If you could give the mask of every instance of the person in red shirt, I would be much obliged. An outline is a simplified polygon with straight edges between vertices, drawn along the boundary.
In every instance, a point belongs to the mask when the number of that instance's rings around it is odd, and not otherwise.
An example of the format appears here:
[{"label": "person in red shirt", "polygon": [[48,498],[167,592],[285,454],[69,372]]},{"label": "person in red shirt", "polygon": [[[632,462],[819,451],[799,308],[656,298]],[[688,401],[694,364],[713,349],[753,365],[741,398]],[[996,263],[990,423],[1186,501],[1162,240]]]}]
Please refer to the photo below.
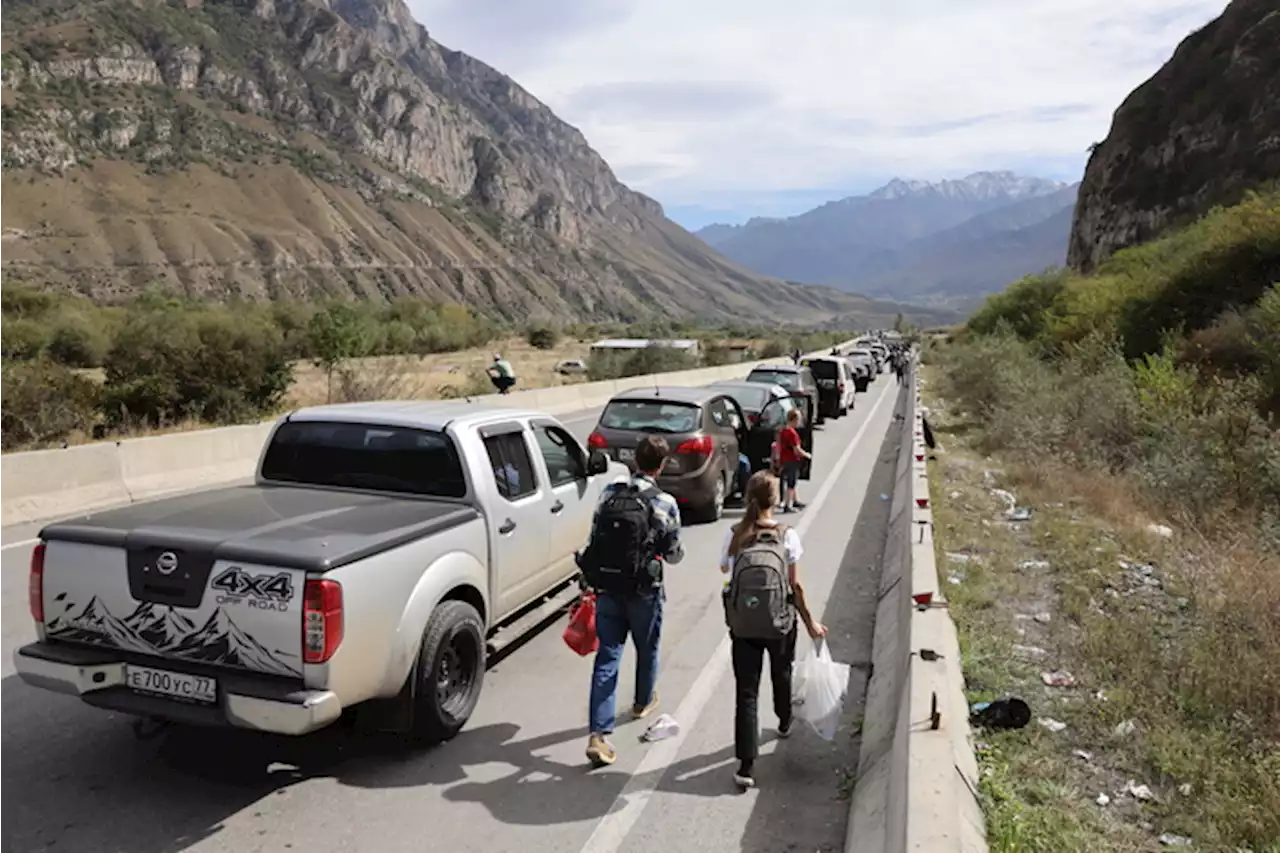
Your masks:
[{"label": "person in red shirt", "polygon": [[783,491],[782,512],[804,509],[806,505],[797,500],[796,489],[802,460],[811,459],[811,454],[803,449],[797,428],[800,423],[800,413],[798,409],[792,409],[787,413],[786,426],[778,433],[779,458]]}]

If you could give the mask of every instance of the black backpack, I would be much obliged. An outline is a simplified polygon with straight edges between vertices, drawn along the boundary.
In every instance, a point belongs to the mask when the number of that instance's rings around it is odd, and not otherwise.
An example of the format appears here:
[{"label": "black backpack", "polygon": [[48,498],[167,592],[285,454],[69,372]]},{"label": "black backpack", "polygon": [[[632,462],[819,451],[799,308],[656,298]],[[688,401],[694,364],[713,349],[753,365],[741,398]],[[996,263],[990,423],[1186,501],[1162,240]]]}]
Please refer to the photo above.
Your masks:
[{"label": "black backpack", "polygon": [[599,592],[623,594],[631,594],[652,586],[657,580],[649,568],[654,558],[651,500],[657,491],[653,486],[630,482],[612,492],[600,507],[590,543],[584,555],[583,568],[586,582]]}]

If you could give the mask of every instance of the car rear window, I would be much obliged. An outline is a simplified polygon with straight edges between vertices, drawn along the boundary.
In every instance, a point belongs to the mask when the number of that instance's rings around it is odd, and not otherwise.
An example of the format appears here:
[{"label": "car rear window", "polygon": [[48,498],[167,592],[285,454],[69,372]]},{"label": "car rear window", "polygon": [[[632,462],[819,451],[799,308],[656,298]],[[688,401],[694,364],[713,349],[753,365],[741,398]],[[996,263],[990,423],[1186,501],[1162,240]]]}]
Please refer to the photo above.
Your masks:
[{"label": "car rear window", "polygon": [[349,487],[438,497],[461,498],[468,492],[459,454],[451,439],[439,433],[404,427],[328,422],[296,421],[279,426],[263,457],[262,474],[266,480],[303,485]]},{"label": "car rear window", "polygon": [[813,359],[802,362],[804,365],[808,366],[815,377],[821,379],[834,379],[838,377],[838,367],[836,362],[825,359]]},{"label": "car rear window", "polygon": [[741,408],[755,412],[761,411],[770,396],[769,390],[763,387],[755,388],[747,388],[736,386],[722,389],[724,393],[735,400]]},{"label": "car rear window", "polygon": [[748,377],[749,381],[764,382],[779,385],[789,390],[798,390],[801,386],[800,374],[793,372],[782,372],[767,370],[752,370]]},{"label": "car rear window", "polygon": [[610,402],[601,415],[600,424],[603,428],[647,432],[684,433],[696,431],[700,425],[700,407],[693,404],[656,400],[625,400]]}]

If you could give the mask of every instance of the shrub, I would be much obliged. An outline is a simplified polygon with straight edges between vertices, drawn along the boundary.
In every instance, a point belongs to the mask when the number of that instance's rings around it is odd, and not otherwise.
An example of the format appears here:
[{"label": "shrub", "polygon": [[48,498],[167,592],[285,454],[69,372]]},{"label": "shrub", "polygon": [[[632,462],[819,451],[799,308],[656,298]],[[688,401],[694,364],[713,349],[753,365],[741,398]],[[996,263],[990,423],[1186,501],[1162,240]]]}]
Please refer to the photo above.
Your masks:
[{"label": "shrub", "polygon": [[65,367],[45,359],[26,362],[5,364],[3,371],[2,437],[4,450],[57,443],[75,436],[91,434],[96,423],[100,389],[95,383],[82,377]]},{"label": "shrub", "polygon": [[104,413],[109,425],[119,427],[141,422],[154,427],[193,418],[212,423],[225,424],[255,420],[278,409],[292,379],[292,370],[281,331],[260,316],[207,309],[199,311],[171,308],[162,311],[138,312],[129,318],[105,359]]},{"label": "shrub", "polygon": [[70,367],[89,368],[101,366],[111,343],[109,334],[102,328],[94,325],[90,319],[80,314],[70,314],[57,322],[53,329],[45,350],[53,360]]},{"label": "shrub", "polygon": [[535,348],[542,350],[550,350],[555,348],[560,340],[560,331],[548,325],[535,325],[529,327],[526,332],[526,338],[529,344]]},{"label": "shrub", "polygon": [[644,348],[626,352],[593,354],[588,361],[588,376],[591,381],[597,381],[694,369],[699,366],[698,360],[685,351],[663,346],[648,346]]},{"label": "shrub", "polygon": [[33,359],[41,354],[49,340],[48,330],[44,323],[36,320],[23,318],[5,319],[0,330],[0,349],[6,359],[22,360]]}]

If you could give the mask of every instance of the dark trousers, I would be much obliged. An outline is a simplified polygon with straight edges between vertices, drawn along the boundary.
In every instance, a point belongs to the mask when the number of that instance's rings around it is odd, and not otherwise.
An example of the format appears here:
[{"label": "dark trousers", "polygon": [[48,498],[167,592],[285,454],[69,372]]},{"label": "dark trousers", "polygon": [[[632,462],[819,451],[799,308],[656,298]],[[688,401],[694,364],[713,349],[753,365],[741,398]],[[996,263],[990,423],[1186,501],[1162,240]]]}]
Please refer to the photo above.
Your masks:
[{"label": "dark trousers", "polygon": [[500,394],[507,394],[510,388],[514,385],[516,380],[512,377],[496,376],[491,376],[491,381]]},{"label": "dark trousers", "polygon": [[774,710],[781,726],[790,721],[792,713],[792,665],[795,655],[797,630],[793,629],[786,638],[770,641],[750,639],[732,638],[731,650],[736,692],[735,727],[735,754],[739,761],[754,761],[758,754],[759,729],[758,708],[758,696],[764,657],[767,653],[769,658]]}]

